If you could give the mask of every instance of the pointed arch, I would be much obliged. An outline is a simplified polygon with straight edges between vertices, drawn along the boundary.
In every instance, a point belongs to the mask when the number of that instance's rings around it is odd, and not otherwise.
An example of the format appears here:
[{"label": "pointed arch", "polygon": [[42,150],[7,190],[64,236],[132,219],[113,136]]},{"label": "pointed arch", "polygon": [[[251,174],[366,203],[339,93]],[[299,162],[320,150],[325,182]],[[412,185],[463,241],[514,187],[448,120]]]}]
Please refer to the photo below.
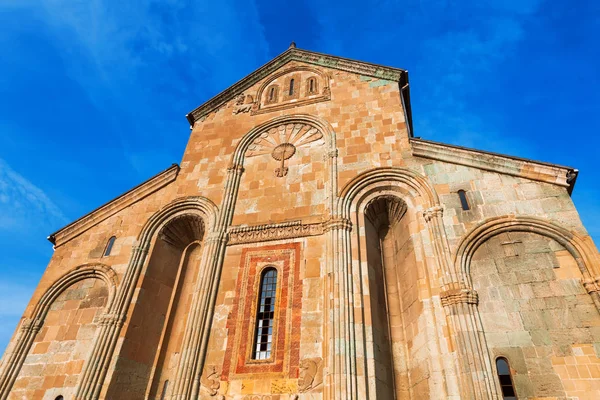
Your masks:
[{"label": "pointed arch", "polygon": [[548,220],[537,217],[526,216],[507,215],[488,219],[474,228],[462,238],[454,255],[454,262],[458,270],[462,272],[471,285],[470,270],[471,260],[477,249],[490,238],[505,232],[530,232],[551,238],[565,247],[571,254],[575,260],[586,282],[585,283],[597,284],[599,273],[598,268],[599,258],[590,239],[585,239],[575,232],[566,229]]}]

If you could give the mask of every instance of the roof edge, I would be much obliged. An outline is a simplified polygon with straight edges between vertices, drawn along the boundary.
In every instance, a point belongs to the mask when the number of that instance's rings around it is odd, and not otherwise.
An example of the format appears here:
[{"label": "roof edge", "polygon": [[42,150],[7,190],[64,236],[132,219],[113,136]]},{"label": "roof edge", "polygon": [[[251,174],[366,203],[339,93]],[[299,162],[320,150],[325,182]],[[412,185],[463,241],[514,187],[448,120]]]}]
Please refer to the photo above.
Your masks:
[{"label": "roof edge", "polygon": [[411,138],[412,155],[452,163],[529,179],[552,184],[567,188],[569,195],[572,193],[578,173],[577,169],[570,167],[507,155],[437,142],[415,138]]},{"label": "roof edge", "polygon": [[53,244],[55,248],[69,241],[94,226],[125,208],[167,185],[175,180],[180,169],[179,164],[172,164],[171,166],[131,189],[97,208],[74,221],[53,233],[49,235],[47,239]]},{"label": "roof edge", "polygon": [[399,82],[401,88],[408,84],[407,70],[339,57],[291,47],[290,48],[231,86],[188,113],[186,117],[192,128],[194,123],[220,107],[223,104],[230,100],[286,64],[291,61],[297,61],[359,74],[376,78]]}]

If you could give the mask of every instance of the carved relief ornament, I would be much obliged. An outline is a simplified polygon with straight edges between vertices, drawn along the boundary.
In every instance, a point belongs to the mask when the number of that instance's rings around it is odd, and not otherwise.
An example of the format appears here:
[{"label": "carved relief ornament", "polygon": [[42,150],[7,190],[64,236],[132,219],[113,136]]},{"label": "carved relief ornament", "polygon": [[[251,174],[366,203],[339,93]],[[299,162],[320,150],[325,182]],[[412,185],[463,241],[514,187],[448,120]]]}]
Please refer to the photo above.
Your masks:
[{"label": "carved relief ornament", "polygon": [[307,358],[302,360],[301,359],[299,366],[300,368],[298,384],[298,388],[300,392],[306,392],[318,387],[322,384],[323,378],[323,367],[321,358]]},{"label": "carved relief ornament", "polygon": [[204,389],[211,395],[209,396],[214,396],[217,394],[220,387],[219,372],[216,366],[210,365],[205,368],[205,372],[201,379],[201,384]]},{"label": "carved relief ornament", "polygon": [[293,221],[277,224],[271,224],[243,227],[234,227],[229,229],[229,239],[228,244],[238,244],[264,241],[285,239],[320,235],[324,233],[324,228],[322,223],[304,224],[300,221]]},{"label": "carved relief ornament", "polygon": [[259,134],[249,147],[246,153],[246,157],[253,157],[268,154],[274,159],[280,163],[278,168],[274,171],[277,177],[287,176],[288,168],[284,163],[296,154],[297,148],[309,146],[318,141],[323,142],[323,134],[320,129],[308,124],[302,123],[283,123],[281,125],[267,129]]}]

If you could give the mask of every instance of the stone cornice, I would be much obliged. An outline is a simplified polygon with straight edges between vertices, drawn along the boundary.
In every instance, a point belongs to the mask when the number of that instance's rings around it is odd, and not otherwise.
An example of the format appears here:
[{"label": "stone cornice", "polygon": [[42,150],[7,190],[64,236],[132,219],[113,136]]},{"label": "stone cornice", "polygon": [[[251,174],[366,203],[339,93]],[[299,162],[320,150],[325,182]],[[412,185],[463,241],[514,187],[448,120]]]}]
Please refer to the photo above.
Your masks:
[{"label": "stone cornice", "polygon": [[296,61],[308,64],[330,68],[386,80],[395,81],[399,82],[402,88],[408,83],[408,78],[406,70],[358,61],[314,52],[300,49],[292,47],[238,82],[234,84],[202,105],[190,112],[186,116],[191,126],[198,120],[215,110],[225,103],[229,101],[291,61]]},{"label": "stone cornice", "polygon": [[57,247],[65,243],[86,231],[100,222],[106,219],[125,208],[167,185],[175,180],[180,169],[177,164],[173,164],[172,166],[139,185],[75,221],[52,234],[47,239]]},{"label": "stone cornice", "polygon": [[578,171],[573,168],[515,157],[456,146],[419,139],[410,138],[413,156],[437,160],[467,166],[489,171],[520,177],[565,187],[571,193],[574,186]]}]

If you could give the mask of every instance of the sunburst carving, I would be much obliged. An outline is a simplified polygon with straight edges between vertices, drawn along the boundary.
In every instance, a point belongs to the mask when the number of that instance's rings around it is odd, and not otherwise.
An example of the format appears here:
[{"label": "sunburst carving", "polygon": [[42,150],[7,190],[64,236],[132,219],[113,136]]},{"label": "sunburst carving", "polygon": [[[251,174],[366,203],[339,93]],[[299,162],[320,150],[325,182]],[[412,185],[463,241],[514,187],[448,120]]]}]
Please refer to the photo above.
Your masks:
[{"label": "sunburst carving", "polygon": [[367,206],[365,210],[365,215],[378,230],[381,227],[391,225],[401,220],[407,210],[407,206],[405,202],[393,196],[382,196],[371,201]]},{"label": "sunburst carving", "polygon": [[275,170],[276,176],[281,177],[287,175],[288,169],[285,165],[285,161],[291,158],[296,152],[296,148],[307,146],[323,138],[323,133],[318,129],[310,125],[301,123],[289,123],[277,126],[261,132],[247,150],[246,156],[251,157],[269,154],[276,160],[280,162],[280,167]]}]

